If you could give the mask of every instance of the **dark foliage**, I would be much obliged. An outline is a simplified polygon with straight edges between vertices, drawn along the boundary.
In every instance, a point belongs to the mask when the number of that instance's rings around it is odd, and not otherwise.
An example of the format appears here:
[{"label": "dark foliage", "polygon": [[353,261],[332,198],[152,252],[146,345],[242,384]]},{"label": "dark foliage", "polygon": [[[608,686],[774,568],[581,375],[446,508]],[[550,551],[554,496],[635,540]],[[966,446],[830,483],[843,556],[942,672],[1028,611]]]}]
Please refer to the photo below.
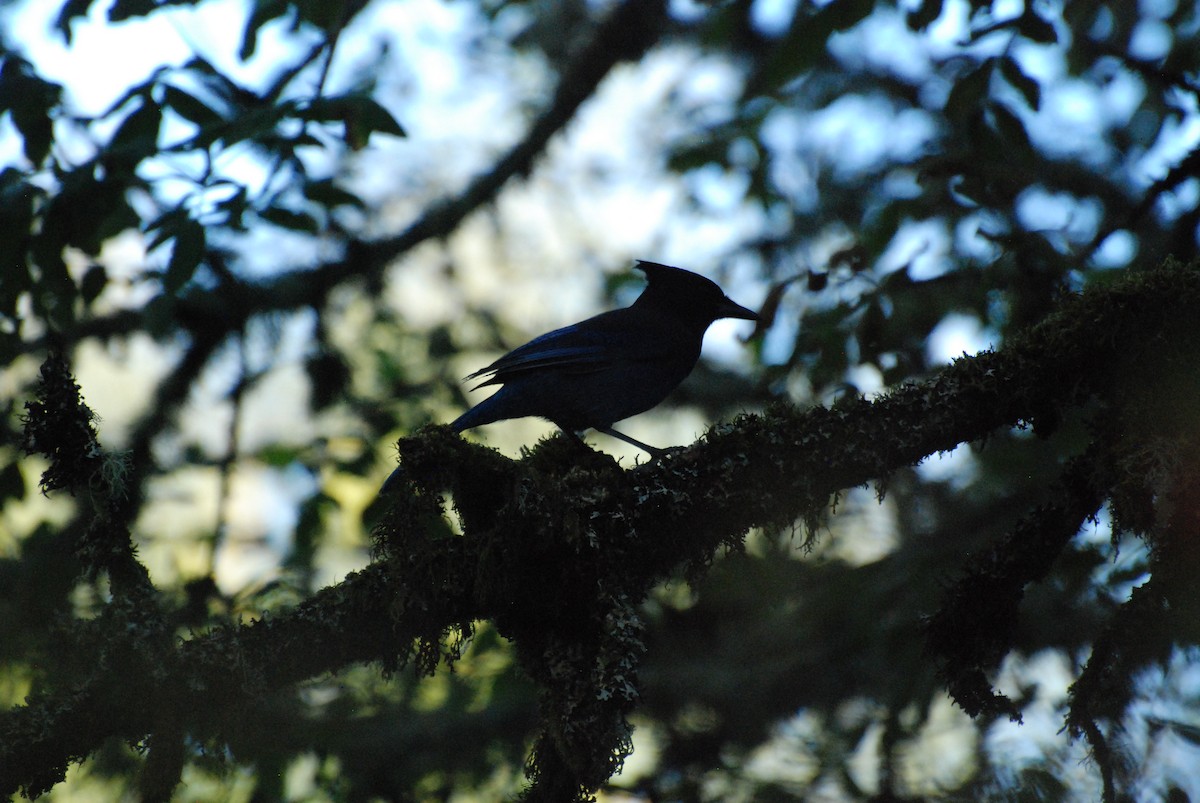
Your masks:
[{"label": "dark foliage", "polygon": [[[714,771],[764,799],[802,797],[824,779],[853,795],[891,801],[930,792],[905,781],[902,760],[943,691],[977,723],[975,733],[1028,716],[1037,687],[1000,688],[1006,662],[1052,651],[1077,661],[1060,725],[1089,748],[1105,797],[1185,791],[1145,777],[1134,728],[1196,744],[1195,700],[1149,718],[1135,711],[1149,672],[1196,661],[1200,511],[1200,340],[1195,147],[1145,180],[1147,156],[1195,113],[1200,65],[1196,6],[1068,2],[1059,10],[1028,3],[1010,18],[971,0],[960,44],[934,48],[927,37],[947,15],[945,3],[803,2],[769,25],[750,2],[719,3],[676,18],[665,3],[631,0],[601,14],[592,4],[479,2],[476,48],[533,59],[553,77],[525,133],[454,195],[409,190],[414,218],[387,233],[361,221],[381,217],[348,177],[382,140],[418,136],[380,91],[378,69],[334,90],[329,77],[336,48],[370,3],[252,2],[235,49],[248,61],[276,26],[299,43],[259,86],[236,80],[203,55],[154,72],[93,118],[75,114],[69,94],[10,42],[0,51],[0,113],[21,145],[22,162],[0,170],[0,358],[17,391],[5,417],[0,488],[6,522],[38,486],[64,505],[0,543],[0,672],[12,706],[0,716],[0,791],[40,796],[80,763],[150,800],[170,799],[186,769],[252,765],[259,798],[282,799],[285,771],[304,753],[333,763],[314,783],[339,798],[439,799],[525,767],[504,789],[530,800],[592,799],[632,755],[635,724],[655,734],[656,761],[620,782],[652,799],[703,799]],[[460,320],[419,327],[388,306],[384,290],[501,197],[553,156],[548,149],[615,73],[675,48],[736,73],[734,95],[704,102],[671,92],[650,129],[664,171],[695,190],[686,213],[707,221],[730,213],[700,190],[706,177],[736,178],[737,209],[754,211],[759,228],[714,255],[765,285],[753,381],[703,366],[674,399],[722,421],[693,444],[632,468],[554,436],[513,460],[425,422],[453,403],[454,356],[518,342],[501,310],[469,308]],[[222,591],[214,568],[164,581],[145,556],[175,523],[151,515],[156,484],[189,466],[219,476],[224,502],[238,466],[300,471],[320,487],[302,503],[280,580],[245,596]],[[282,324],[305,315],[315,322],[302,363],[313,418],[330,411],[367,446],[346,451],[331,442],[243,447],[242,408],[273,370]],[[75,381],[90,347],[119,352],[145,341],[172,358],[118,449]],[[401,433],[400,484],[365,513],[374,522],[366,567],[324,585],[322,555],[351,506],[324,477],[385,475],[373,446]],[[1085,145],[1047,134],[1061,85],[1038,67],[1033,51],[1097,96],[1125,81],[1131,113],[1101,122]],[[894,513],[892,547],[871,561],[820,557],[841,535],[835,511],[870,483]],[[1015,783],[1053,800],[1073,791],[1054,758],[1011,768],[979,746],[972,775],[949,786],[959,796],[1000,796]],[[807,783],[754,777],[745,766],[798,710],[820,719]],[[184,437],[189,402],[215,366],[234,364],[227,454],[215,458]],[[928,349],[931,335],[953,315],[973,319],[997,346],[943,367]],[[147,264],[121,278],[103,247],[130,230],[140,233]],[[967,443],[971,470],[947,481],[930,478],[918,464]],[[198,2],[113,2],[106,19],[133,22]],[[871,25],[888,25],[919,66],[890,61],[868,47]],[[305,243],[290,263],[283,248],[264,278],[254,233]],[[877,728],[879,764],[866,790],[848,766]],[[832,146],[808,122],[848,105],[850,125]],[[62,3],[56,30],[68,43],[93,2]],[[878,152],[842,148],[858,127],[888,129]],[[343,309],[367,308],[369,334],[345,342]],[[267,180],[249,183],[223,166],[248,153]],[[227,529],[222,517],[201,540],[215,556]],[[438,254],[450,283],[464,272],[449,248]],[[1134,40],[1149,28],[1162,33],[1156,56]],[[1082,536],[1097,521],[1111,525],[1111,544]],[[883,393],[859,393],[863,376],[878,376]]]}]

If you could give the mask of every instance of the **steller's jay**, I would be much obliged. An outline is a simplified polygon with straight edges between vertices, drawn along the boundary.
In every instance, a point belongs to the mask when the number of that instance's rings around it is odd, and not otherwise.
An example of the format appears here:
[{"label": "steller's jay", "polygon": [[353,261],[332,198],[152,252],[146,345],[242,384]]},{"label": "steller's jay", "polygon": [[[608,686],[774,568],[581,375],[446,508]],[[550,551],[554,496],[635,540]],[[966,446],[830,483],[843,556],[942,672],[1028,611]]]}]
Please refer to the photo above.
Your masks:
[{"label": "steller's jay", "polygon": [[613,430],[612,424],[658,405],[691,371],[699,359],[703,336],[710,324],[719,318],[757,319],[757,314],[731,301],[713,281],[687,270],[640,260],[636,266],[645,273],[649,285],[630,307],[604,313],[543,335],[519,347],[466,378],[486,378],[478,387],[499,384],[501,389],[457,418],[450,426],[457,432],[501,420],[531,416],[547,419],[578,441],[578,432],[590,428],[625,441],[657,457],[662,451]]}]

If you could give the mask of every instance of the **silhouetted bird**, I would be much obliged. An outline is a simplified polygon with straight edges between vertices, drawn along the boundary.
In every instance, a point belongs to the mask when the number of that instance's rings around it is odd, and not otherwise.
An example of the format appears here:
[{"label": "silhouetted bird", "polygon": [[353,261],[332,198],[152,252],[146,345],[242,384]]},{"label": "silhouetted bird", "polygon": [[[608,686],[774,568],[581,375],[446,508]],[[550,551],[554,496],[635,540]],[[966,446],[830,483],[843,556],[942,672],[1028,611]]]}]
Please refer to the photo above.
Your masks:
[{"label": "silhouetted bird", "polygon": [[693,272],[641,260],[636,266],[647,275],[648,286],[630,307],[604,313],[535,338],[466,378],[487,377],[478,387],[500,383],[501,389],[460,416],[450,426],[459,431],[505,419],[535,416],[547,419],[578,441],[578,432],[591,428],[619,439],[657,456],[662,451],[613,430],[612,424],[658,405],[691,371],[699,359],[704,332],[714,320],[725,318],[757,320],[757,314],[731,301],[714,282]]}]

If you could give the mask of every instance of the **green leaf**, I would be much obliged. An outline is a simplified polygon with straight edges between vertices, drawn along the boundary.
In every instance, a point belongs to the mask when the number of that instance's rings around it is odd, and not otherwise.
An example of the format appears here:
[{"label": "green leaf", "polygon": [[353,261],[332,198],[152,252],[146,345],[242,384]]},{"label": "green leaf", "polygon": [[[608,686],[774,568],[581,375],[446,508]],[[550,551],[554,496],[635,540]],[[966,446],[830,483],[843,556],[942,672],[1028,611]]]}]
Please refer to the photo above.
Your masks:
[{"label": "green leaf", "polygon": [[199,223],[189,218],[180,225],[176,234],[172,251],[163,279],[164,291],[169,294],[175,294],[191,279],[205,254],[206,242],[205,230]]},{"label": "green leaf", "polygon": [[270,444],[265,446],[257,452],[257,458],[266,465],[277,468],[284,468],[299,460],[303,450],[296,446],[280,444]]},{"label": "green leaf", "polygon": [[1040,86],[1037,81],[1027,75],[1015,60],[1008,56],[998,59],[1000,73],[1004,80],[1020,93],[1029,107],[1035,111],[1039,110],[1041,95]]}]

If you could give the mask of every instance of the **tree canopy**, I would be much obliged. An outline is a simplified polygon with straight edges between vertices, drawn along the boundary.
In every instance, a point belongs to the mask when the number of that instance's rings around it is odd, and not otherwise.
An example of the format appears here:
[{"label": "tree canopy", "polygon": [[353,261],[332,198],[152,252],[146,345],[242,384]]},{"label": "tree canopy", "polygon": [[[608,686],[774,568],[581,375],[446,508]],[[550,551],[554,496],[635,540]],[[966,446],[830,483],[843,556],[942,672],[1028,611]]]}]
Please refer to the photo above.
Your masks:
[{"label": "tree canopy", "polygon": [[[1200,484],[1200,260],[1200,9],[1187,3],[830,2],[345,2],[69,0],[42,21],[44,42],[18,36],[40,3],[0,11],[0,220],[0,349],[6,405],[0,511],[0,790],[32,797],[80,788],[115,799],[682,800],[1199,797]],[[645,423],[651,443],[692,441],[649,463],[599,437],[592,453],[538,425],[503,424],[464,439],[438,423],[470,403],[458,379],[529,336],[629,300],[635,257],[702,270],[763,318],[743,344],[715,338],[710,359]],[[166,48],[161,61],[102,98],[76,59],[99,36]],[[398,454],[402,482],[377,498]]]}]

